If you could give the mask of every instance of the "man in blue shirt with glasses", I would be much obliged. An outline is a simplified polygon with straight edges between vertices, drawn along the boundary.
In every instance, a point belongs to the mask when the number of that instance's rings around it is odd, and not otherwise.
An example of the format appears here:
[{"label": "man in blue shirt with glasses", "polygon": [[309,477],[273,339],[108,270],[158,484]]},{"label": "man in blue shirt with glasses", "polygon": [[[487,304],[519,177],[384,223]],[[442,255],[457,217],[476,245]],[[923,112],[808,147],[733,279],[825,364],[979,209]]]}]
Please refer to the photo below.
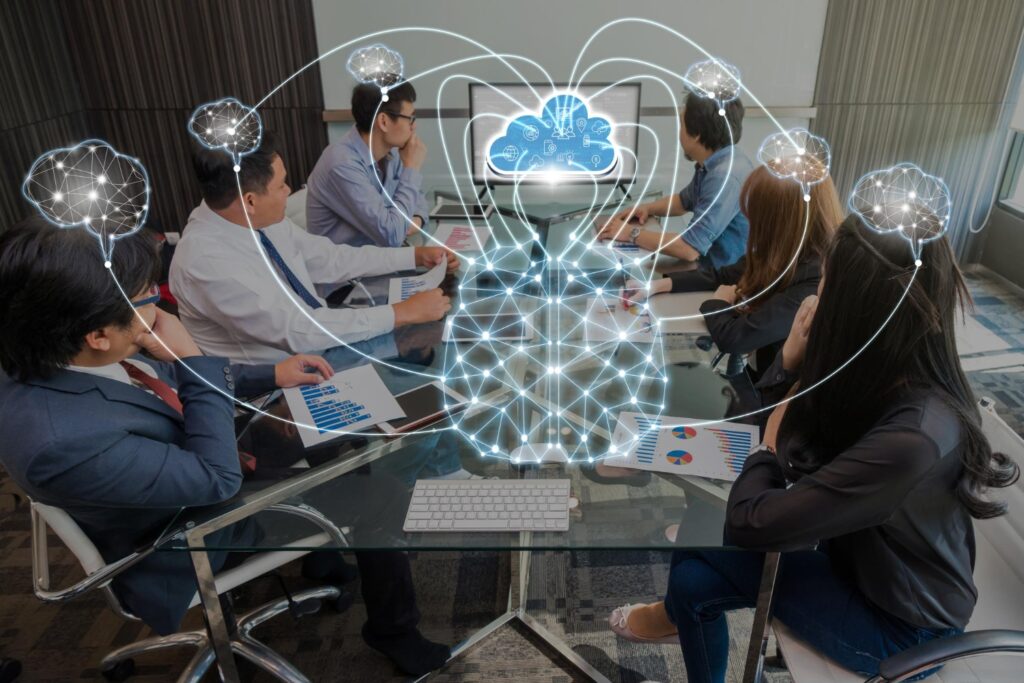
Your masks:
[{"label": "man in blue shirt with glasses", "polygon": [[429,216],[429,207],[421,190],[422,178],[421,169],[426,156],[426,147],[416,133],[414,103],[416,96],[413,86],[407,82],[388,88],[386,101],[382,101],[381,88],[375,84],[360,84],[353,89],[352,108],[355,125],[342,139],[326,148],[307,180],[306,218],[308,231],[313,234],[327,236],[336,243],[354,246],[373,245],[384,247],[400,247],[408,235],[420,230]]},{"label": "man in blue shirt with glasses", "polygon": [[[687,159],[696,163],[692,181],[679,192],[649,203],[629,207],[609,219],[600,231],[599,239],[631,242],[648,251],[657,251],[687,261],[696,261],[716,268],[731,264],[745,253],[749,224],[739,205],[740,188],[752,169],[751,161],[735,146],[741,138],[744,107],[738,99],[725,103],[723,116],[716,101],[691,92],[681,113],[680,142]],[[681,216],[689,212],[693,214],[689,224],[680,234],[642,228],[650,217]]]}]

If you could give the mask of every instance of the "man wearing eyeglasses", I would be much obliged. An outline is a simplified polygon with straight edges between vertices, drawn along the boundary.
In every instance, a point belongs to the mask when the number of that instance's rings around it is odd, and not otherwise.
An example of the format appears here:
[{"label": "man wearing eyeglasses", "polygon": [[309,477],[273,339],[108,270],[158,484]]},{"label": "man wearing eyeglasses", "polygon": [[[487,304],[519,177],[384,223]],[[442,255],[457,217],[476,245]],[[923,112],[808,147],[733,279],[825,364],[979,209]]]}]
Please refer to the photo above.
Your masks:
[{"label": "man wearing eyeglasses", "polygon": [[415,90],[409,82],[388,87],[385,101],[377,84],[361,84],[354,87],[351,104],[355,125],[342,139],[326,148],[307,180],[306,218],[308,231],[313,234],[327,236],[338,244],[401,247],[407,236],[422,228],[429,214],[429,207],[421,190],[422,178],[421,169],[426,156],[426,147],[416,133]]}]

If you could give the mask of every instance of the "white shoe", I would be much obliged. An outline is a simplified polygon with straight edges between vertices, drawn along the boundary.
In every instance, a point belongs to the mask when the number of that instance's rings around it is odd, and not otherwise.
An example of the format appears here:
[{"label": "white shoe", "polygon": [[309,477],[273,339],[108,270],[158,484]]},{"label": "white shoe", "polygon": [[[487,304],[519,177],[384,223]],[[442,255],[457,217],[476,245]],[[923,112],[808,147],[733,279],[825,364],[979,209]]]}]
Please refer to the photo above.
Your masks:
[{"label": "white shoe", "polygon": [[631,642],[644,643],[671,644],[678,644],[679,642],[677,634],[656,638],[648,638],[637,635],[629,628],[628,621],[628,617],[631,611],[637,608],[645,607],[648,605],[633,605],[627,604],[612,611],[608,621],[610,628],[620,637]]}]

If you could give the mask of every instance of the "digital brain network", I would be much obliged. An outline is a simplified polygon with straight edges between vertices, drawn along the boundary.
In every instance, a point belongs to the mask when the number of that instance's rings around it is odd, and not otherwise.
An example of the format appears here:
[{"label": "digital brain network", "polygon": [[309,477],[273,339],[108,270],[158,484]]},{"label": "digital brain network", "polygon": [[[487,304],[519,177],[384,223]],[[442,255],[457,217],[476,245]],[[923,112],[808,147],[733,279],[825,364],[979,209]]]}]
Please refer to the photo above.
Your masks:
[{"label": "digital brain network", "polygon": [[[724,469],[737,472],[750,445],[750,434],[712,421],[678,424],[665,412],[672,392],[687,388],[672,385],[667,324],[699,315],[658,316],[644,293],[656,277],[652,265],[658,255],[630,242],[597,239],[605,218],[632,208],[651,192],[673,193],[688,179],[677,136],[660,135],[640,119],[640,81],[678,109],[687,93],[711,100],[724,120],[728,103],[742,96],[763,109],[756,95],[743,85],[739,68],[707,52],[690,39],[655,22],[622,19],[597,29],[591,42],[625,21],[640,21],[677,39],[692,51],[691,63],[666,65],[620,58],[642,73],[614,82],[599,82],[601,63],[588,63],[584,44],[571,72],[557,82],[542,66],[522,56],[499,54],[467,36],[428,27],[404,27],[356,38],[325,52],[318,61],[341,60],[355,83],[381,89],[381,107],[387,107],[389,91],[433,73],[444,75],[443,88],[420,99],[434,98],[442,109],[452,83],[470,83],[470,117],[455,136],[437,121],[422,120],[419,126],[436,126],[441,148],[431,150],[431,163],[449,171],[448,184],[463,217],[443,241],[428,230],[423,243],[448,245],[462,261],[453,310],[444,318],[439,358],[415,369],[369,356],[370,361],[444,385],[466,400],[447,422],[429,425],[421,431],[452,431],[486,458],[540,460],[555,451],[564,463],[594,462],[633,454],[649,458],[660,438],[669,438],[662,465],[682,470],[693,463],[692,439],[711,438],[725,455]],[[48,220],[62,227],[90,230],[108,257],[120,237],[140,229],[149,207],[149,180],[141,162],[96,139],[41,155],[26,177],[22,192]],[[919,258],[922,244],[943,235],[950,216],[949,191],[941,180],[908,163],[864,174],[848,201],[869,228],[901,237]],[[245,103],[231,96],[198,105],[186,125],[199,144],[231,156],[237,174],[244,156],[258,149],[264,130],[259,110],[302,71],[290,75],[257,102]],[[783,129],[765,109],[776,128],[761,143],[757,158],[774,176],[800,185],[805,203],[811,201],[810,188],[827,178],[832,160],[828,142],[803,128]],[[466,53],[449,63],[412,64],[382,40],[449,39]],[[575,206],[565,215],[537,219],[523,196],[535,184],[546,188],[550,199]],[[662,249],[712,209],[701,214],[646,223],[645,229],[662,233]],[[459,72],[460,63],[487,59],[507,74],[508,82],[490,83]],[[542,71],[542,79],[526,81],[519,67],[528,62]],[[655,169],[674,168],[671,177],[660,177]],[[638,155],[638,140],[645,140],[646,154]]]}]

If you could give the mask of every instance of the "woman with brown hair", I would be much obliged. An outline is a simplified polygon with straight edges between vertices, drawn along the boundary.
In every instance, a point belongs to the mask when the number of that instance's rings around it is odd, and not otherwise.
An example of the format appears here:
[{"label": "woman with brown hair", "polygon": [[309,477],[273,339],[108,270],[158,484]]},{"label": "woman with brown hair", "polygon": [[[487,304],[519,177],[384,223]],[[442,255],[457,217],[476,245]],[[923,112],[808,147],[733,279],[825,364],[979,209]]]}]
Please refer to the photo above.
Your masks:
[{"label": "woman with brown hair", "polygon": [[[816,292],[821,276],[822,259],[836,227],[843,220],[844,212],[830,177],[810,188],[810,202],[803,201],[804,191],[799,184],[776,176],[763,165],[749,174],[740,191],[740,208],[750,224],[746,253],[732,264],[719,268],[705,266],[695,270],[678,273],[651,283],[650,293],[714,290],[714,295],[700,306],[713,341],[721,352],[743,354],[757,352],[758,367],[764,368],[773,360],[789,331],[798,308],[805,297]],[[641,284],[631,280],[626,286],[640,289]]]}]

